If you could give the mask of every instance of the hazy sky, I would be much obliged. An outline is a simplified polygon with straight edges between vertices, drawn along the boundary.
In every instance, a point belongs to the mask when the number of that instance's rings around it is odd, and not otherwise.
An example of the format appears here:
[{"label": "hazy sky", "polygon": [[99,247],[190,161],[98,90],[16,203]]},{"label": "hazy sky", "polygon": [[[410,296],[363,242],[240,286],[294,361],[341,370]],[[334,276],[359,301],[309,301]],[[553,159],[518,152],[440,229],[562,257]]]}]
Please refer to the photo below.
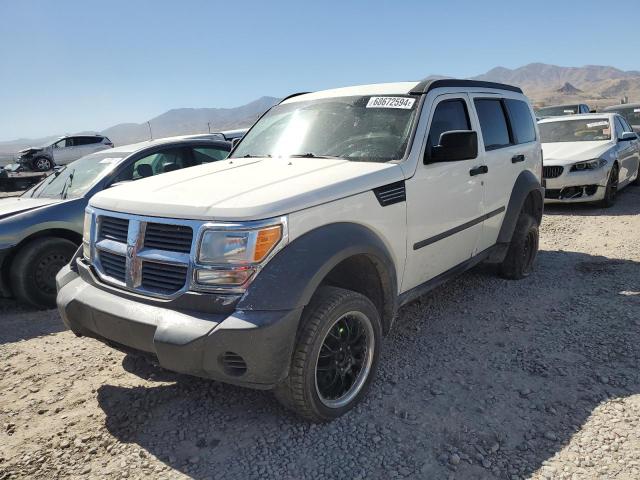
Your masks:
[{"label": "hazy sky", "polygon": [[0,0],[0,140],[87,130],[99,130],[121,122],[141,122],[175,107],[234,107],[264,95],[283,96],[292,92],[355,84],[419,79],[431,73],[464,77],[479,74],[497,65],[513,68],[537,61],[575,67],[590,64],[612,65],[625,70],[638,69],[640,37],[632,22],[622,29],[621,19],[635,16],[633,2],[614,6],[602,1],[431,1],[303,1],[279,2],[225,1],[56,1]]}]

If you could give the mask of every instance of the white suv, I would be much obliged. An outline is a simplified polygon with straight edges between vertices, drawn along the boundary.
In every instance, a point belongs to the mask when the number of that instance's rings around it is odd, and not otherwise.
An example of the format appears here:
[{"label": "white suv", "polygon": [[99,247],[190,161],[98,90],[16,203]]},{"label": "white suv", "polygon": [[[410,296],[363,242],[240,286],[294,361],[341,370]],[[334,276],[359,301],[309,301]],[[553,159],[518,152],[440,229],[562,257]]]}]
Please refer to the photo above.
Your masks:
[{"label": "white suv", "polygon": [[541,150],[533,112],[521,90],[507,85],[463,80],[441,80],[352,87],[290,96],[259,119],[224,162],[184,170],[109,189],[94,196],[86,212],[83,247],[58,277],[58,306],[65,322],[74,332],[151,353],[167,369],[260,389],[273,389],[284,404],[314,422],[332,419],[352,408],[365,393],[376,369],[384,335],[392,329],[398,308],[455,275],[484,260],[496,262],[505,278],[521,278],[530,274],[538,246],[538,229],[543,207]]}]

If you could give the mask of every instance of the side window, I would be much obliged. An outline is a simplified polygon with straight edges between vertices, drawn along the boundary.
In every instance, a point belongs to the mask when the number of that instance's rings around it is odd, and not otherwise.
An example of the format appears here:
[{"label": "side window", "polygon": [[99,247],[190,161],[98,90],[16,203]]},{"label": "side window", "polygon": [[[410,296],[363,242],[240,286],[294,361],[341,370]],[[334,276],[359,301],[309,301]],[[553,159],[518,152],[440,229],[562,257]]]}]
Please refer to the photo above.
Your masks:
[{"label": "side window", "polygon": [[74,137],[70,137],[65,140],[64,145],[66,147],[72,147],[76,145]]},{"label": "side window", "polygon": [[198,165],[215,161],[223,160],[228,156],[229,152],[218,148],[210,147],[193,147],[194,164]]},{"label": "side window", "polygon": [[492,150],[508,146],[511,144],[508,126],[501,99],[476,99],[474,102],[479,119],[483,138],[485,146],[485,150]]},{"label": "side window", "polygon": [[616,136],[617,138],[621,138],[623,133],[625,129],[620,119],[620,117],[616,116],[615,119]]},{"label": "side window", "polygon": [[96,143],[95,137],[76,137],[74,138],[75,142],[74,142],[76,146],[82,146],[91,144]]},{"label": "side window", "polygon": [[627,132],[633,132],[633,130],[632,128],[624,117],[620,117],[620,120],[624,128],[624,131]]},{"label": "side window", "polygon": [[124,169],[115,179],[113,183],[125,181],[136,180],[181,169],[189,166],[189,153],[187,148],[172,148],[143,157],[128,165]]},{"label": "side window", "polygon": [[427,140],[427,151],[430,152],[432,147],[438,145],[442,133],[457,130],[471,130],[469,118],[465,100],[459,99],[453,99],[451,100],[444,100],[437,105],[433,116]]},{"label": "side window", "polygon": [[519,144],[534,141],[536,138],[535,128],[529,107],[524,101],[509,99],[505,100],[514,137],[514,141]]}]

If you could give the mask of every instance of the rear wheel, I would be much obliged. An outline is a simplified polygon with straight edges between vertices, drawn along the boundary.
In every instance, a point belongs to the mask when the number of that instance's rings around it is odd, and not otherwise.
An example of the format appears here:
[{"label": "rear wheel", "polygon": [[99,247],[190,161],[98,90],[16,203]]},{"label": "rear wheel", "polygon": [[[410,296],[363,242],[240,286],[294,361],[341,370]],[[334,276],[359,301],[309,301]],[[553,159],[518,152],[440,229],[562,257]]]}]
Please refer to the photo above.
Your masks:
[{"label": "rear wheel", "polygon": [[294,351],[288,379],[276,388],[275,393],[279,401],[302,417],[315,422],[329,421],[345,413],[355,406],[365,394],[376,370],[382,333],[381,321],[377,309],[367,297],[353,291],[332,287],[321,287],[305,310],[302,320],[302,324]]},{"label": "rear wheel", "polygon": [[18,299],[23,302],[39,308],[55,308],[56,291],[55,277],[59,270],[70,261],[77,247],[73,242],[65,239],[53,237],[45,237],[34,240],[26,245],[20,250],[12,263],[10,271],[10,279],[13,292]]},{"label": "rear wheel", "polygon": [[510,279],[521,279],[529,276],[533,269],[533,265],[537,254],[539,242],[539,228],[535,219],[529,213],[521,213],[517,223],[505,258],[500,266],[500,272],[503,277]]},{"label": "rear wheel", "polygon": [[607,208],[612,207],[615,203],[617,197],[618,183],[618,176],[619,172],[618,167],[615,163],[612,168],[608,179],[607,184],[605,191],[605,195],[603,199],[600,203],[602,207]]},{"label": "rear wheel", "polygon": [[35,171],[44,172],[52,169],[53,165],[52,161],[48,158],[44,157],[38,157],[32,161],[32,166]]}]

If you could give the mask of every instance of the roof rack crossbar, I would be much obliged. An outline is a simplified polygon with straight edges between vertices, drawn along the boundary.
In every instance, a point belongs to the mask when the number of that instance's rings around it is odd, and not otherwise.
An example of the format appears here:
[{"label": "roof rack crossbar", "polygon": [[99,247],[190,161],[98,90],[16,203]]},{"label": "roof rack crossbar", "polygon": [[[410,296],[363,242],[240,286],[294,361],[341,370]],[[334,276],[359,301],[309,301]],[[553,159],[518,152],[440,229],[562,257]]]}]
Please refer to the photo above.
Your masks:
[{"label": "roof rack crossbar", "polygon": [[482,88],[487,88],[512,91],[519,93],[523,93],[520,88],[511,85],[493,82],[457,79],[428,79],[420,82],[408,93],[416,95],[426,94],[430,91],[436,88],[449,87]]}]

